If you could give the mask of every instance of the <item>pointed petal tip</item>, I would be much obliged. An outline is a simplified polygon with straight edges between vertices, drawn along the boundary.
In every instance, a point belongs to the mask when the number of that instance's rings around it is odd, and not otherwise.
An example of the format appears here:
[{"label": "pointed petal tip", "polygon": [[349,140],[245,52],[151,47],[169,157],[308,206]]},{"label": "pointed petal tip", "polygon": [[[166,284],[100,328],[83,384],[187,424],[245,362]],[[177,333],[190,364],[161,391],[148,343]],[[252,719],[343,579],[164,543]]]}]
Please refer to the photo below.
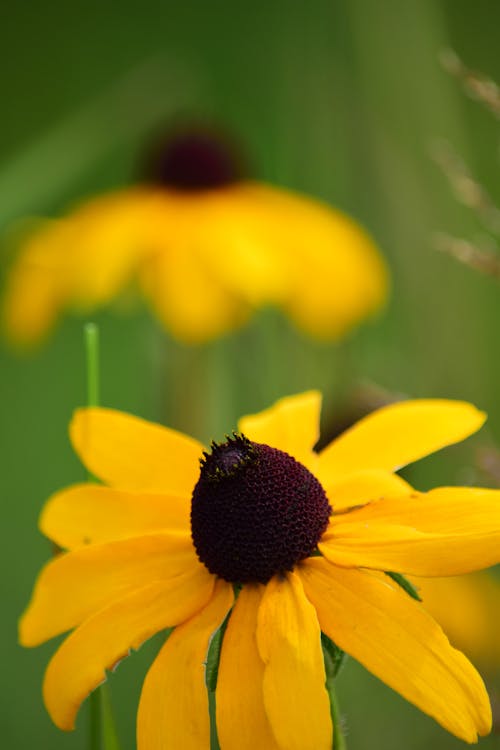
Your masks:
[{"label": "pointed petal tip", "polygon": [[394,471],[446,447],[462,441],[479,430],[486,420],[486,414],[467,401],[441,399],[418,399],[400,401],[386,405],[364,417],[324,448],[320,455],[320,466],[323,474],[332,478],[362,470],[379,469]]},{"label": "pointed petal tip", "polygon": [[483,680],[468,659],[451,645],[442,630],[421,604],[417,603],[380,575],[358,570],[340,569],[320,558],[313,558],[304,562],[299,572],[306,594],[316,609],[322,630],[338,645],[388,685],[443,726],[446,730],[468,743],[477,743],[477,735],[483,736],[491,730],[491,709],[488,696]]}]

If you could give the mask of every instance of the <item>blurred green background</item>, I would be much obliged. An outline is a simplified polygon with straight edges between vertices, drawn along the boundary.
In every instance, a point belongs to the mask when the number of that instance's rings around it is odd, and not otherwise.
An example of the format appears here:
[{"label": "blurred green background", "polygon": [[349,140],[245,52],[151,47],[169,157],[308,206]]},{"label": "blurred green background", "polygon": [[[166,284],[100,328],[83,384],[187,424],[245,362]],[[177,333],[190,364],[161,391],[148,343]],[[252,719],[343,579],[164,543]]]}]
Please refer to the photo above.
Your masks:
[{"label": "blurred green background", "polygon": [[[442,48],[453,47],[467,64],[500,80],[498,45],[500,7],[486,0],[332,0],[238,3],[225,1],[172,3],[154,1],[110,3],[54,0],[42,5],[29,1],[4,7],[0,29],[2,107],[0,153],[0,219],[6,232],[12,221],[27,215],[56,214],[80,197],[133,180],[148,133],[180,110],[208,116],[233,131],[247,147],[256,176],[324,198],[358,218],[376,238],[392,269],[393,291],[387,311],[337,348],[309,344],[276,315],[264,313],[245,330],[195,351],[166,340],[143,310],[124,318],[108,312],[95,317],[102,330],[102,403],[211,437],[232,429],[239,413],[264,407],[281,395],[317,385],[325,390],[327,421],[347,413],[357,383],[366,380],[392,392],[415,396],[453,397],[471,400],[490,414],[488,427],[468,444],[422,462],[410,475],[418,487],[469,481],[474,475],[474,448],[500,440],[500,289],[497,282],[436,251],[433,238],[438,230],[474,239],[484,232],[474,215],[458,203],[430,153],[436,140],[447,140],[499,201],[498,123],[442,69],[437,58]],[[66,429],[72,410],[86,399],[81,320],[66,319],[43,349],[21,358],[0,344],[0,492],[6,517],[1,548],[2,628],[1,747],[81,750],[87,743],[87,712],[81,712],[76,733],[65,735],[51,725],[40,698],[41,675],[55,644],[29,651],[16,646],[16,619],[26,604],[36,572],[50,554],[49,545],[35,529],[42,502],[57,488],[81,479],[83,471],[69,448]],[[350,749],[457,748],[462,745],[351,661],[339,678],[339,694],[346,721]],[[154,641],[121,665],[111,684],[123,748],[133,749],[135,712],[141,681],[157,645]],[[205,409],[198,421],[176,405],[194,397]],[[283,341],[299,364],[292,371],[280,364]],[[2,249],[2,274],[8,264],[12,243],[6,240]],[[248,353],[258,346],[267,347],[258,367]],[[499,735],[480,741],[481,749],[500,747]]]}]

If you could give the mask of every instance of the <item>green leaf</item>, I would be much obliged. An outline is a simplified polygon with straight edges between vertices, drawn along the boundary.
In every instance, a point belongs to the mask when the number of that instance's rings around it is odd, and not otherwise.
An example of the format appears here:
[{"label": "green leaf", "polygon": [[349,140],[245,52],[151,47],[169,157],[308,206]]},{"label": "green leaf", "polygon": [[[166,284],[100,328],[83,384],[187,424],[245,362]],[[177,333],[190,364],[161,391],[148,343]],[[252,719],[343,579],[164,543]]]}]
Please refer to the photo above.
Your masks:
[{"label": "green leaf", "polygon": [[417,589],[406,577],[399,573],[390,572],[386,572],[386,575],[394,581],[412,598],[420,602],[422,601]]},{"label": "green leaf", "polygon": [[220,628],[216,631],[211,640],[208,651],[205,674],[205,680],[208,692],[210,723],[210,750],[220,750],[217,734],[216,721],[216,703],[215,692],[217,683],[220,655],[224,633],[229,619],[229,615],[227,615]]},{"label": "green leaf", "polygon": [[328,636],[321,632],[321,642],[323,650],[325,669],[327,674],[327,678],[334,678],[338,675],[346,660],[347,656]]}]

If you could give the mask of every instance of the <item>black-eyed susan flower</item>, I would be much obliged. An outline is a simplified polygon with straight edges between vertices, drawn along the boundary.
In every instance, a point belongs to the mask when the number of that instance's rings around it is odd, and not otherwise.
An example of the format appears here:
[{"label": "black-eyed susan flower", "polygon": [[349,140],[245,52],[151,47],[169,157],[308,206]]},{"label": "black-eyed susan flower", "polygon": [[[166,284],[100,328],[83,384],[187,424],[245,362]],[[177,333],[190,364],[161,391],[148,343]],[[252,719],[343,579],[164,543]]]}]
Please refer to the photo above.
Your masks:
[{"label": "black-eyed susan flower", "polygon": [[221,750],[331,750],[332,728],[321,643],[321,633],[451,732],[471,743],[491,729],[491,710],[482,679],[463,654],[453,648],[424,605],[412,598],[385,572],[425,576],[450,576],[492,565],[500,558],[500,491],[451,486],[418,493],[394,472],[400,467],[466,437],[481,427],[485,416],[468,403],[439,400],[407,401],[385,407],[366,417],[317,454],[313,449],[318,439],[320,396],[316,391],[283,399],[266,411],[240,420],[238,433],[206,451],[196,440],[125,414],[99,407],[77,411],[70,428],[72,442],[83,463],[107,485],[81,484],[59,492],[48,503],[41,516],[41,530],[65,551],[44,567],[20,627],[21,643],[31,647],[65,631],[72,631],[50,661],[44,680],[44,701],[53,720],[61,729],[72,729],[79,705],[117,662],[159,630],[174,627],[145,679],[138,714],[138,750],[208,749],[210,732],[205,666],[211,636],[225,623],[216,688],[216,724]]},{"label": "black-eyed susan flower", "polygon": [[265,305],[279,306],[307,333],[325,339],[336,339],[380,307],[386,295],[387,278],[384,264],[371,239],[353,220],[316,200],[243,178],[239,163],[216,134],[197,129],[176,133],[151,161],[150,178],[141,184],[90,199],[59,220],[43,222],[28,236],[9,274],[4,301],[4,323],[7,334],[17,343],[35,342],[48,332],[63,309],[87,311],[109,304],[134,282],[168,331],[181,340],[194,343],[211,339],[242,324],[255,308]]}]

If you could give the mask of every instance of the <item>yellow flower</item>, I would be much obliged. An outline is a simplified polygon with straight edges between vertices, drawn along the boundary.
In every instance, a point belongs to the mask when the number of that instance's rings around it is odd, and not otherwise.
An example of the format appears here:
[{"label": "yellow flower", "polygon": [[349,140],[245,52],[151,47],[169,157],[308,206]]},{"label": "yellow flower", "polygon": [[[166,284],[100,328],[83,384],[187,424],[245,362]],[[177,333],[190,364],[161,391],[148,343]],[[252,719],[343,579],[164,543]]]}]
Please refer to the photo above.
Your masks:
[{"label": "yellow flower", "polygon": [[255,308],[265,305],[281,306],[302,330],[318,338],[336,339],[380,307],[386,296],[387,279],[385,266],[372,241],[358,225],[338,211],[304,196],[241,178],[241,172],[221,144],[211,135],[189,130],[173,139],[167,148],[156,156],[153,177],[148,183],[102,195],[79,205],[64,219],[43,222],[27,238],[9,276],[4,301],[4,324],[7,334],[18,343],[29,344],[46,335],[64,308],[87,312],[110,303],[134,281],[162,323],[178,339],[194,343],[209,340],[242,324]]},{"label": "yellow flower", "polygon": [[457,736],[471,743],[491,729],[491,710],[483,681],[464,655],[455,649],[421,603],[409,597],[384,571],[423,576],[450,576],[496,564],[500,556],[500,491],[471,488],[438,488],[426,493],[417,492],[394,472],[402,466],[466,437],[481,427],[485,416],[467,403],[442,400],[409,401],[387,406],[363,419],[318,454],[312,450],[318,439],[320,394],[311,392],[281,400],[265,412],[240,419],[238,434],[204,453],[199,442],[176,432],[112,410],[96,408],[78,410],[69,429],[74,447],[89,470],[109,486],[86,484],[67,488],[50,499],[41,516],[41,530],[67,551],[44,567],[20,627],[21,643],[32,647],[64,631],[73,630],[50,661],[44,680],[44,700],[52,719],[61,729],[72,729],[79,705],[117,662],[155,633],[174,626],[145,679],[138,714],[138,749],[209,749],[209,717],[204,665],[211,637],[228,616],[222,644],[216,692],[216,721],[221,750],[330,750],[332,730],[320,636],[321,631],[374,674]]}]

